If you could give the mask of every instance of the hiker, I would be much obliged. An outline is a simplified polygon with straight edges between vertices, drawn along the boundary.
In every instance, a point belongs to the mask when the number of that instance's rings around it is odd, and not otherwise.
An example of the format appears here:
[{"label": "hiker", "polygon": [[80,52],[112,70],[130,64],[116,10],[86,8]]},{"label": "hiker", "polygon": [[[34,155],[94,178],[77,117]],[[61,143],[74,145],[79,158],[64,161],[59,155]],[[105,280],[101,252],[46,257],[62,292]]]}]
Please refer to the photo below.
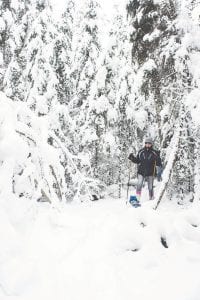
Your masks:
[{"label": "hiker", "polygon": [[138,164],[138,179],[136,191],[137,200],[139,201],[140,200],[143,183],[146,177],[148,183],[149,199],[149,200],[153,200],[154,199],[154,195],[153,186],[154,177],[157,176],[158,181],[161,181],[162,169],[162,167],[160,155],[159,151],[154,150],[153,147],[153,142],[151,138],[146,138],[145,142],[145,146],[139,151],[136,157],[131,153],[128,158],[130,160],[134,163]]}]

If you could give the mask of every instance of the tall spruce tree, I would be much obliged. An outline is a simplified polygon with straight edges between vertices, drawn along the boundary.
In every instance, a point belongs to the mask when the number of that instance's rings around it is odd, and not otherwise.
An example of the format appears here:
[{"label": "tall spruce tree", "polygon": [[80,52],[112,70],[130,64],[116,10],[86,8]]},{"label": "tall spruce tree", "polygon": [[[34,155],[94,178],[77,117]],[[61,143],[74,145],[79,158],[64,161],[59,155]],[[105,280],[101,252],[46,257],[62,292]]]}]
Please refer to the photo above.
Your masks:
[{"label": "tall spruce tree", "polygon": [[176,1],[163,1],[159,3],[152,1],[136,1],[129,2],[127,8],[128,12],[133,22],[132,45],[133,43],[132,54],[133,59],[138,65],[138,72],[142,72],[142,81],[139,90],[140,97],[143,97],[148,117],[146,121],[146,133],[152,128],[150,133],[154,131],[154,135],[157,136],[157,144],[161,147],[162,155],[167,161],[168,157],[168,149],[176,129],[177,119],[181,126],[179,142],[179,146],[175,152],[176,158],[171,175],[171,184],[168,190],[170,199],[173,195],[173,186],[175,186],[176,192],[183,195],[179,197],[183,199],[187,192],[192,192],[194,163],[194,145],[191,144],[190,116],[185,109],[184,101],[191,88],[191,83],[192,77],[188,68],[188,54],[181,42],[184,38],[185,33],[180,27],[178,23],[180,10],[178,10]]}]

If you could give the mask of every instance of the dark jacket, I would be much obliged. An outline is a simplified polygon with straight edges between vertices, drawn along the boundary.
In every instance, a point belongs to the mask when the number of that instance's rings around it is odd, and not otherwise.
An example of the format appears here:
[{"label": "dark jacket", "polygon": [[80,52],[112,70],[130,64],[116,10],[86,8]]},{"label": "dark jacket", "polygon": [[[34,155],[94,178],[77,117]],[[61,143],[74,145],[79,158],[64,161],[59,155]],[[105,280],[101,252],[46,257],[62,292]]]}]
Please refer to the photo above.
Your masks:
[{"label": "dark jacket", "polygon": [[133,154],[131,154],[129,155],[129,159],[133,162],[137,164],[138,164],[138,174],[140,174],[145,177],[146,176],[155,176],[156,174],[156,166],[162,166],[161,164],[161,160],[160,156],[159,151],[157,151],[152,148],[147,149],[145,146],[144,148],[139,151],[136,158]]}]

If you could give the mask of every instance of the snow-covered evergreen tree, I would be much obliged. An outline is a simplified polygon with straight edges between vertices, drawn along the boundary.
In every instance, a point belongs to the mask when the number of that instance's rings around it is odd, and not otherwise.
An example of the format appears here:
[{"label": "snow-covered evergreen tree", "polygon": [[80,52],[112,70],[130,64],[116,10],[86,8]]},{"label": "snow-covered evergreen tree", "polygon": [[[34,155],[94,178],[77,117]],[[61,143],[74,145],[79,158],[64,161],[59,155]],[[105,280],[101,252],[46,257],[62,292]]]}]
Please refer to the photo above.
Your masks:
[{"label": "snow-covered evergreen tree", "polygon": [[73,1],[69,1],[66,8],[64,12],[61,16],[61,20],[56,24],[57,36],[54,40],[54,51],[53,55],[54,61],[54,68],[58,82],[57,82],[56,86],[58,101],[67,105],[71,101],[73,93],[73,83],[71,75],[72,70],[73,66],[72,61],[72,49],[73,29],[74,23],[75,5]]},{"label": "snow-covered evergreen tree", "polygon": [[135,63],[137,67],[137,75],[136,80],[140,81],[139,88],[139,104],[145,108],[147,114],[146,121],[146,133],[153,134],[157,139],[158,144],[162,144],[164,138],[161,129],[163,125],[161,118],[161,112],[167,101],[173,101],[174,95],[168,94],[173,92],[174,88],[173,87],[176,73],[175,68],[175,54],[180,45],[180,39],[175,24],[177,14],[175,1],[164,1],[160,2],[151,0],[146,1],[132,1],[128,4],[127,9],[130,16],[133,21],[133,31],[131,37],[133,46],[132,51],[133,63]]},{"label": "snow-covered evergreen tree", "polygon": [[97,62],[101,49],[99,37],[99,27],[101,24],[99,19],[99,15],[101,10],[99,4],[95,1],[89,0],[85,0],[76,10],[76,21],[74,25],[75,34],[73,36],[72,46],[73,56],[73,70],[71,74],[73,78],[74,82],[74,107],[80,108],[83,105],[85,105],[85,101],[89,94],[91,84],[97,71]]},{"label": "snow-covered evergreen tree", "polygon": [[92,152],[92,165],[96,176],[107,184],[111,184],[116,183],[122,180],[121,176],[127,168],[127,158],[131,143],[134,139],[134,122],[133,113],[131,116],[131,111],[130,104],[132,96],[132,85],[133,81],[131,61],[131,45],[129,39],[129,26],[125,17],[117,13],[115,18],[114,16],[108,39],[108,44],[97,73],[94,83],[93,83],[89,99],[89,112],[87,116],[87,130],[93,132],[94,139],[90,145]]},{"label": "snow-covered evergreen tree", "polygon": [[[181,129],[179,147],[176,154],[177,158],[173,168],[171,187],[176,185],[176,192],[179,193],[184,190],[183,194],[190,193],[192,189],[194,177],[194,146],[191,145],[192,132],[191,125],[191,117],[184,108],[185,96],[190,92],[191,88],[192,75],[189,71],[188,62],[188,50],[182,42],[185,38],[186,33],[180,25],[180,16],[185,10],[185,5],[183,11],[178,5],[177,1],[132,1],[128,4],[127,9],[133,21],[133,29],[132,40],[133,46],[132,51],[133,61],[138,65],[137,78],[139,74],[141,81],[138,93],[140,99],[140,103],[146,110],[148,117],[146,120],[146,131],[155,136],[158,144],[162,150],[162,156],[167,159],[167,150],[171,140],[175,132],[177,121],[181,123]],[[169,197],[173,194],[171,190]],[[182,199],[186,196],[181,196]]]},{"label": "snow-covered evergreen tree", "polygon": [[[19,52],[23,45],[24,36],[26,35],[26,30],[27,28],[23,20],[26,13],[29,1],[24,2],[20,0],[13,1],[15,0],[8,0],[10,1],[3,0],[0,4],[0,64],[1,68],[0,77],[0,85],[1,91],[4,87],[5,83],[3,83],[5,77],[5,73],[9,63],[11,62],[12,58],[15,54],[15,53]],[[13,82],[16,82],[18,75],[19,77],[18,67],[13,66],[13,73],[12,78]]]}]

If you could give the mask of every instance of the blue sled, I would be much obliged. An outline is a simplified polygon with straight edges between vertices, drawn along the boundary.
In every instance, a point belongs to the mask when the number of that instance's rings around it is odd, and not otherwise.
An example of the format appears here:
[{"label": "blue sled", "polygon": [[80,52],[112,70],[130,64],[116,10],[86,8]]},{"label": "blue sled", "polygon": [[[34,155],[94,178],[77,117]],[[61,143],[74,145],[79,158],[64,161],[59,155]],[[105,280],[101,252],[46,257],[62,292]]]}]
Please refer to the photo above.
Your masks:
[{"label": "blue sled", "polygon": [[132,195],[133,196],[130,196],[129,202],[132,206],[136,208],[141,206],[140,202],[138,201],[136,196]]}]

